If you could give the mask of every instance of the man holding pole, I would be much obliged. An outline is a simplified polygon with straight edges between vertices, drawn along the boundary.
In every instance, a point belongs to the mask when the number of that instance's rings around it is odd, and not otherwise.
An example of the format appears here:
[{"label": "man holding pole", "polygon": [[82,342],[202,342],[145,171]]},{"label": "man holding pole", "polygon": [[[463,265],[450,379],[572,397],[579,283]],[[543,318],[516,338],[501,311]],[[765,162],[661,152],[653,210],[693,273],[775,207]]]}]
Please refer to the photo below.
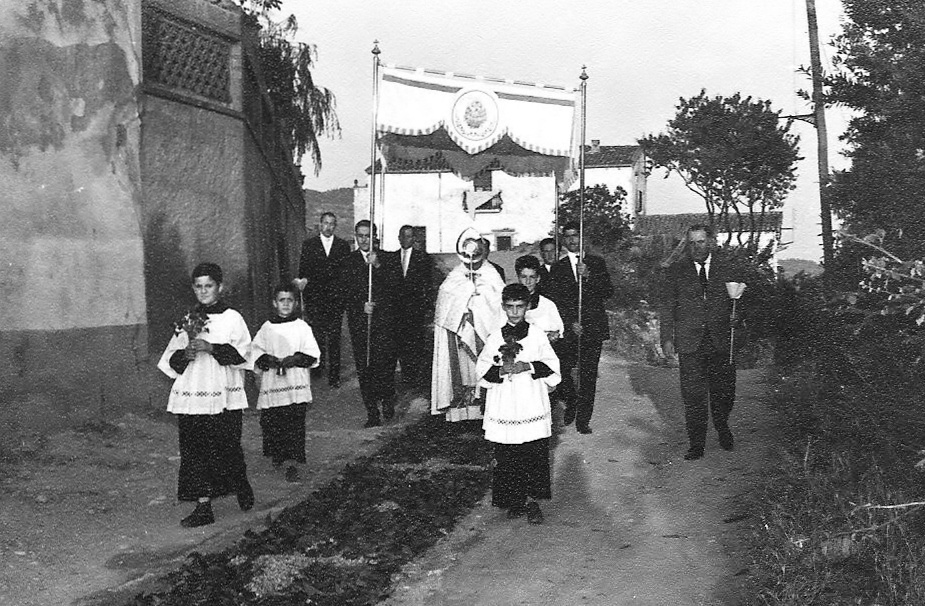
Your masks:
[{"label": "man holding pole", "polygon": [[[373,245],[373,236],[370,221],[363,219],[355,225],[356,250],[345,257],[340,267],[341,299],[346,310],[352,349],[362,397],[367,413],[366,428],[380,426],[383,419],[390,420],[394,414],[396,393],[394,381],[395,353],[393,334],[395,313],[395,278],[392,263],[383,263]],[[369,289],[370,273],[372,285],[372,301]]]},{"label": "man holding pole", "polygon": [[686,236],[686,253],[667,268],[666,306],[660,314],[660,335],[663,351],[668,358],[679,358],[681,393],[685,409],[685,422],[689,440],[689,449],[684,457],[687,461],[703,458],[707,429],[707,409],[709,405],[720,446],[726,451],[733,450],[733,436],[728,424],[735,394],[736,370],[733,353],[744,341],[745,329],[734,330],[741,320],[732,297],[741,294],[741,288],[730,290],[726,284],[743,284],[742,273],[727,257],[716,250],[715,232],[710,225],[696,224],[688,228]]},{"label": "man holding pole", "polygon": [[[598,368],[603,341],[609,339],[609,325],[604,302],[613,295],[613,286],[604,259],[598,256],[586,254],[582,257],[580,225],[577,221],[563,225],[561,240],[568,254],[551,266],[548,285],[542,293],[555,303],[565,326],[565,332],[555,348],[561,364],[562,379],[556,395],[565,402],[564,422],[567,426],[574,421],[578,432],[584,434],[592,433],[590,425],[596,392]],[[578,383],[577,388],[570,371],[578,366]]]}]

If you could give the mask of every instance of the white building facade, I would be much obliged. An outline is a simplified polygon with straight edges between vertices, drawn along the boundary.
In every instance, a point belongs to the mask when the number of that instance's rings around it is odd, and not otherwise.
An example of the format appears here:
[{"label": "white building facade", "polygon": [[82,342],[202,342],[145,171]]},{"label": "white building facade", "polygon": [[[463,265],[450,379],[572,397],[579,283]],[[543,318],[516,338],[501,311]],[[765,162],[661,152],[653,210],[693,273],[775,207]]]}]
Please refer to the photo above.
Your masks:
[{"label": "white building facade", "polygon": [[[404,225],[412,225],[430,253],[455,253],[457,237],[468,227],[473,227],[492,243],[492,250],[509,250],[526,243],[534,243],[552,234],[558,189],[554,175],[512,175],[492,165],[471,180],[465,180],[454,174],[439,153],[419,162],[392,162],[384,176],[377,172],[375,183],[376,223],[382,231],[382,247],[389,251],[398,247],[398,229]],[[639,210],[645,211],[646,177],[643,154],[637,146],[600,146],[595,143],[586,150],[585,186],[604,184],[612,191],[621,186],[627,193],[626,211],[633,215]],[[369,217],[370,186],[354,186],[354,215],[356,220]],[[569,189],[578,189],[577,178]]]}]

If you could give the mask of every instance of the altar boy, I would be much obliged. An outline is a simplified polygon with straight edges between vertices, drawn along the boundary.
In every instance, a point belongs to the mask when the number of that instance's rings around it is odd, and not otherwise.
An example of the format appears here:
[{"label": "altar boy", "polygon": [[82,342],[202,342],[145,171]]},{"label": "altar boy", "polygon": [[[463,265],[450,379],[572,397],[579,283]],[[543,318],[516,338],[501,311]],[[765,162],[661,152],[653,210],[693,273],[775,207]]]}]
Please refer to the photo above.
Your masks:
[{"label": "altar boy", "polygon": [[480,385],[487,389],[483,427],[486,439],[494,443],[495,464],[492,481],[492,505],[507,509],[507,518],[512,519],[526,515],[531,524],[542,524],[543,518],[537,499],[551,499],[551,481],[549,463],[549,440],[552,428],[549,393],[560,381],[559,362],[543,329],[525,322],[525,316],[530,304],[530,291],[521,284],[511,284],[504,287],[501,298],[507,322],[502,328],[489,336],[477,362],[477,375],[481,378]]}]

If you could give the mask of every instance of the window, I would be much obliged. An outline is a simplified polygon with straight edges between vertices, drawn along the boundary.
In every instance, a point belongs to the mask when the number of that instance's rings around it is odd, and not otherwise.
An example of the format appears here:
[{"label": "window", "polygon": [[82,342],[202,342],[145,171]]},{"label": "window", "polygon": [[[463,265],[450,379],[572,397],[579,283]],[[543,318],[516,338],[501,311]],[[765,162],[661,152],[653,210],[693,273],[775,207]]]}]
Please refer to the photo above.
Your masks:
[{"label": "window", "polygon": [[474,191],[492,191],[492,170],[483,170],[475,175],[473,179]]},{"label": "window", "polygon": [[503,201],[501,196],[501,192],[499,192],[475,208],[475,213],[498,213],[502,211]]},{"label": "window", "polygon": [[642,191],[637,191],[636,210],[636,214],[642,214],[644,209],[643,204],[644,199]]},{"label": "window", "polygon": [[508,251],[512,249],[512,237],[508,235],[497,235],[496,238],[496,249],[499,251]]}]

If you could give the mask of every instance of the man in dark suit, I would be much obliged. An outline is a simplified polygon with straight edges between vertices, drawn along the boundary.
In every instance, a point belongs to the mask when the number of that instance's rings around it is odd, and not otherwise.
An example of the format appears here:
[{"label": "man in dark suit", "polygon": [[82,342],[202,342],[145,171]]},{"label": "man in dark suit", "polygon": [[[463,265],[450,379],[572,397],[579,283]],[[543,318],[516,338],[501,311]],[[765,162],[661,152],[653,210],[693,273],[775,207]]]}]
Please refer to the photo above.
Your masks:
[{"label": "man in dark suit", "polygon": [[[392,264],[379,257],[378,251],[372,248],[370,222],[362,219],[355,225],[356,250],[348,254],[340,264],[340,298],[346,311],[351,342],[363,402],[367,412],[367,420],[364,426],[368,428],[380,425],[383,417],[387,421],[393,417],[396,396],[394,383],[395,353],[393,334],[395,322],[396,296],[396,276]],[[372,302],[369,301],[369,267],[372,267]],[[367,365],[367,334],[370,328],[370,355]]]},{"label": "man in dark suit", "polygon": [[430,384],[427,364],[433,355],[428,349],[427,327],[432,324],[436,294],[434,275],[435,266],[431,257],[425,252],[414,248],[414,227],[405,224],[399,231],[400,248],[389,255],[389,260],[393,265],[396,277],[397,300],[401,303],[396,308],[395,326],[396,362],[400,361],[403,382],[416,388],[422,388]]},{"label": "man in dark suit", "polygon": [[552,266],[558,259],[558,252],[554,238],[549,237],[541,240],[539,247],[539,251],[541,263],[538,274],[540,281],[537,287],[537,291],[542,295],[549,283],[549,272]]},{"label": "man in dark suit", "polygon": [[337,224],[337,217],[332,212],[325,212],[320,217],[319,234],[305,240],[302,247],[298,277],[306,280],[303,297],[305,304],[307,317],[321,350],[321,365],[327,367],[329,386],[338,387],[340,383],[341,336],[343,310],[337,296],[338,265],[350,252],[350,246],[346,241],[334,235]]},{"label": "man in dark suit", "polygon": [[[689,440],[689,449],[683,458],[693,460],[703,457],[707,430],[707,409],[708,403],[720,446],[726,450],[733,450],[733,438],[728,422],[734,399],[736,374],[735,364],[730,362],[730,325],[739,323],[739,317],[732,318],[732,301],[725,286],[726,282],[743,282],[741,270],[716,249],[715,234],[711,226],[697,224],[687,230],[687,253],[667,268],[666,306],[660,315],[660,337],[665,355],[672,359],[677,354],[679,359],[681,392],[685,408],[685,422]],[[745,329],[737,331],[736,346],[742,342],[738,337],[744,337]]]},{"label": "man in dark suit", "polygon": [[[592,433],[590,425],[596,391],[598,368],[603,341],[609,339],[609,325],[604,302],[614,294],[610,276],[603,258],[586,254],[580,259],[580,228],[578,222],[568,222],[563,228],[561,238],[568,254],[553,265],[549,274],[549,286],[542,292],[556,304],[565,327],[565,333],[556,346],[556,352],[560,359],[562,377],[557,396],[565,402],[564,421],[567,426],[574,420],[578,432],[584,434]],[[577,391],[570,373],[577,364],[579,385]],[[581,280],[581,320],[579,324],[579,276]]]}]

